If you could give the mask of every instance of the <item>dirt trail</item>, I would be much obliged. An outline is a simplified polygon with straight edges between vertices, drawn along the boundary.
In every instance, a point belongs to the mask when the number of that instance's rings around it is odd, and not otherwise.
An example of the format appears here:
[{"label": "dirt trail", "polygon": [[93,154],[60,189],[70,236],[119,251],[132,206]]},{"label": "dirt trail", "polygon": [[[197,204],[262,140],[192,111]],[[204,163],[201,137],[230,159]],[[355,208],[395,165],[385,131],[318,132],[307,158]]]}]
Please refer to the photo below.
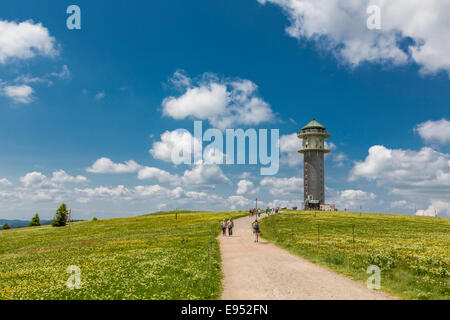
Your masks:
[{"label": "dirt trail", "polygon": [[335,273],[292,254],[262,239],[258,243],[254,243],[251,225],[254,218],[245,217],[236,220],[234,224],[233,237],[227,237],[219,236],[224,276],[224,290],[221,298],[225,300],[254,300],[271,299],[294,300],[323,299],[355,300],[362,299],[393,299],[389,295],[368,289],[365,285]]}]

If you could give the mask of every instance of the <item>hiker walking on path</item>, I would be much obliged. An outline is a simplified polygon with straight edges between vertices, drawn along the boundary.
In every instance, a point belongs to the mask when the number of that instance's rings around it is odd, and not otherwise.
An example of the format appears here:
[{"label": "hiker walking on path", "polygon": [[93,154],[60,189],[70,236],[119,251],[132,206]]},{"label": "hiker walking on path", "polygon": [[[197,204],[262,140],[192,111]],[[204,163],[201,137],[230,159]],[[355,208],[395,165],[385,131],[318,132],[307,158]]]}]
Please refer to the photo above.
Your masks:
[{"label": "hiker walking on path", "polygon": [[232,230],[234,226],[234,223],[231,218],[228,221],[227,225],[228,229],[228,235],[231,236],[232,236],[232,232],[233,234]]},{"label": "hiker walking on path", "polygon": [[254,235],[255,233],[255,238],[254,242],[258,242],[259,238],[259,233],[261,232],[260,229],[258,220],[255,220],[252,225],[253,231]]},{"label": "hiker walking on path", "polygon": [[222,230],[222,235],[225,236],[226,236],[226,232],[227,224],[225,220],[224,218],[221,224]]}]

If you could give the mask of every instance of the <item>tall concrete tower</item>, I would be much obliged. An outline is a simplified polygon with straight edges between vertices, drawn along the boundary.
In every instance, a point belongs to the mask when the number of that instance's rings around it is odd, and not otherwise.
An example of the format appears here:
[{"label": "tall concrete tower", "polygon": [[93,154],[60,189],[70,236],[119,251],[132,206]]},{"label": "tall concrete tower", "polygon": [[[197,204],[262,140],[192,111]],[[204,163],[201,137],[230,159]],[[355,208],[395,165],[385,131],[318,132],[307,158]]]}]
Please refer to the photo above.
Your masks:
[{"label": "tall concrete tower", "polygon": [[302,139],[302,149],[298,152],[304,154],[304,194],[305,208],[318,208],[320,205],[325,203],[324,163],[324,154],[331,152],[325,148],[325,139],[330,137],[325,127],[324,127],[314,119],[303,128],[297,137]]}]

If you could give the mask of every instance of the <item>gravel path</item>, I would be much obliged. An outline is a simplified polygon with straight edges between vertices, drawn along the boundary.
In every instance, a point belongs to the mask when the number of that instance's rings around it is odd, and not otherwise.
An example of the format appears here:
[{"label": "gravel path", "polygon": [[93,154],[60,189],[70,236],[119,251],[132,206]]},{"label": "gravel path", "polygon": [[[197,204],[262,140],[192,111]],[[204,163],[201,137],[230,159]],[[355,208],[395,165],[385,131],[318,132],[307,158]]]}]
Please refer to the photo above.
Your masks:
[{"label": "gravel path", "polygon": [[352,280],[344,276],[335,273],[292,254],[262,239],[255,244],[251,228],[251,224],[254,218],[246,217],[235,220],[234,224],[233,237],[227,237],[219,236],[222,259],[222,269],[224,273],[224,290],[221,298],[225,300],[262,300],[266,299],[297,300],[320,299],[356,300],[393,299],[386,294],[368,289],[364,284]]}]

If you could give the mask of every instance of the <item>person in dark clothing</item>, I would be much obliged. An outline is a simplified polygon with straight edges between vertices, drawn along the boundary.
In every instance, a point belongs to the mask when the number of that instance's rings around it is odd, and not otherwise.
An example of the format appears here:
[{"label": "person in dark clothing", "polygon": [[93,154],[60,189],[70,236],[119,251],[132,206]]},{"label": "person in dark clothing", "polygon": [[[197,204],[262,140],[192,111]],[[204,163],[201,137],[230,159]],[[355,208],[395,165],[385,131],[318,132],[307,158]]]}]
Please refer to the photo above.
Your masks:
[{"label": "person in dark clothing", "polygon": [[228,221],[227,225],[228,229],[228,235],[231,236],[232,236],[233,232],[231,231],[233,231],[234,223],[231,218]]}]

